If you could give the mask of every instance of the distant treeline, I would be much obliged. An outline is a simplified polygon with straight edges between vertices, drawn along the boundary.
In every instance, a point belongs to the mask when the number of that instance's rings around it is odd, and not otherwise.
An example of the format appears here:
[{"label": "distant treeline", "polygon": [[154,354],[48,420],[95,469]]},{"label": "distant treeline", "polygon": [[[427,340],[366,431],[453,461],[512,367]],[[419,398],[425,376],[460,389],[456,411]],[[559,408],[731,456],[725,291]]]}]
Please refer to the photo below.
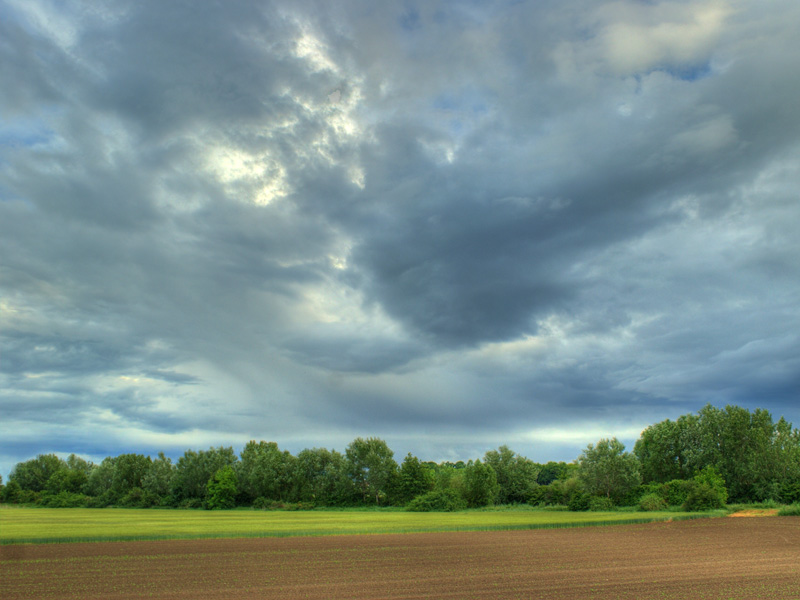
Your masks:
[{"label": "distant treeline", "polygon": [[504,446],[486,453],[482,459],[453,463],[422,462],[410,453],[398,464],[386,442],[377,438],[355,438],[343,453],[322,448],[306,449],[293,456],[273,442],[250,441],[238,455],[231,446],[187,451],[174,463],[161,452],[156,458],[139,454],[122,454],[94,464],[73,454],[65,460],[50,453],[16,464],[5,487],[0,480],[0,500],[7,503],[21,503],[55,507],[120,507],[232,508],[237,506],[298,509],[326,506],[396,505],[415,510],[453,510],[499,504],[567,505],[571,510],[608,509],[616,505],[636,505],[643,510],[657,510],[681,504],[687,510],[721,507],[726,501],[751,502],[770,500],[787,504],[800,501],[800,431],[782,418],[776,422],[767,410],[750,411],[733,405],[720,410],[709,405],[698,412],[652,425],[643,431],[631,453],[614,437],[588,446],[574,462],[536,463]]}]

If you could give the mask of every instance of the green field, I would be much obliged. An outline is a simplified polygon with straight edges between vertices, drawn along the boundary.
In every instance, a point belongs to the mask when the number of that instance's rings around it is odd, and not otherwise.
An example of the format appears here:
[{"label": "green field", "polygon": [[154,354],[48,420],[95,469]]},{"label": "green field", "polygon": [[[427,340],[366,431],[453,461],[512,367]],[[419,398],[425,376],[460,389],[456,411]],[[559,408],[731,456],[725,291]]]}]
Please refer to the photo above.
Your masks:
[{"label": "green field", "polygon": [[672,519],[695,518],[699,514],[667,512],[642,513],[610,512],[563,512],[527,509],[487,511],[479,510],[450,513],[416,513],[393,510],[321,510],[292,512],[243,510],[217,511],[142,509],[55,509],[3,506],[0,510],[0,543],[30,543],[191,538],[210,538],[392,533],[468,530],[495,530],[562,527],[642,522]]}]

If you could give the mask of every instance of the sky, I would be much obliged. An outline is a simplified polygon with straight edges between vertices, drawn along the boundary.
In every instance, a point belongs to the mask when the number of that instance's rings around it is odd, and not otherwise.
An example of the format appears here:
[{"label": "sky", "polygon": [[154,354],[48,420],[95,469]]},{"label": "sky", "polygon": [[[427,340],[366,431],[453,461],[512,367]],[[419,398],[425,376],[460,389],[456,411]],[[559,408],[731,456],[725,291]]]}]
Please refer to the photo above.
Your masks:
[{"label": "sky", "polygon": [[39,453],[77,454],[96,461],[126,452],[180,456],[185,450],[269,440],[294,453],[313,446],[343,450],[356,437],[381,437],[396,453],[437,461],[476,458],[503,444],[537,462],[575,459],[589,443],[616,436],[631,450],[643,427],[711,405],[763,408],[800,426],[800,69],[800,4],[794,0],[344,1],[126,1],[0,0],[0,475]]}]

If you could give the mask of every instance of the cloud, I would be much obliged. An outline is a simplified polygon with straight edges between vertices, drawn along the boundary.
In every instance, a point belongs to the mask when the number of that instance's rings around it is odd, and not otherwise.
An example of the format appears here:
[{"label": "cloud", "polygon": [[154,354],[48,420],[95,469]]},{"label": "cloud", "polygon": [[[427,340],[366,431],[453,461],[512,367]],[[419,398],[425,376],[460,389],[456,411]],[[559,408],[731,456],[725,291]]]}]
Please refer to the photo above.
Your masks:
[{"label": "cloud", "polygon": [[627,438],[649,422],[697,410],[707,401],[765,407],[799,421],[795,405],[797,293],[798,92],[794,2],[766,10],[757,2],[727,2],[460,3],[436,2],[377,7],[357,0],[326,7],[311,3],[105,3],[102,8],[37,2],[5,2],[0,12],[0,176],[0,405],[7,416],[0,470],[33,453],[83,451],[95,457],[141,446],[141,452],[271,438],[296,450],[325,443],[342,449],[355,435],[378,435],[425,458],[470,458],[506,442],[537,459],[572,458],[603,429]]}]

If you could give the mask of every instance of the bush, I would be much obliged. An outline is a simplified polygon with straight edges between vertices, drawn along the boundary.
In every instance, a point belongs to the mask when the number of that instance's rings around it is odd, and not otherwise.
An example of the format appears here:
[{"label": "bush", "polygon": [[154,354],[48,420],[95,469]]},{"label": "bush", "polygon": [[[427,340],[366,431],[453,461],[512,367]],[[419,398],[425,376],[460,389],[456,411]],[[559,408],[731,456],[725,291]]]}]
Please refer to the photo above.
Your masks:
[{"label": "bush", "polygon": [[800,481],[785,481],[780,488],[780,500],[786,503],[796,503],[800,502]]},{"label": "bush", "polygon": [[50,508],[80,508],[88,506],[89,497],[81,494],[64,491],[57,494],[43,494],[39,501],[39,505]]},{"label": "bush", "polygon": [[603,512],[610,511],[614,509],[614,503],[609,497],[605,496],[595,496],[590,498],[588,510],[596,512]]},{"label": "bush", "polygon": [[800,516],[800,503],[795,503],[790,505],[782,507],[778,512],[778,516]]},{"label": "bush", "polygon": [[135,487],[130,489],[128,493],[118,501],[118,505],[123,507],[134,508],[149,508],[157,506],[161,504],[161,499],[151,492],[142,489],[138,487]]},{"label": "bush", "polygon": [[645,495],[639,500],[638,507],[640,511],[659,511],[667,509],[667,503],[663,497],[656,493],[650,493]]},{"label": "bush", "polygon": [[665,501],[668,506],[680,506],[685,503],[694,485],[693,480],[672,480],[661,485],[658,493]]},{"label": "bush", "polygon": [[725,505],[725,499],[718,489],[706,483],[696,482],[686,500],[682,506],[682,510],[689,512],[702,511],[723,508]]},{"label": "bush", "polygon": [[467,507],[466,502],[459,493],[452,489],[446,489],[438,491],[433,491],[416,497],[407,505],[406,510],[414,512],[450,512],[463,510]]},{"label": "bush", "polygon": [[587,511],[590,507],[591,498],[590,494],[580,493],[573,494],[568,503],[568,509],[571,511]]},{"label": "bush", "polygon": [[315,507],[313,503],[309,502],[286,503],[279,501],[271,500],[264,497],[257,497],[252,504],[252,508],[256,510],[284,510],[288,511],[313,510]]}]

